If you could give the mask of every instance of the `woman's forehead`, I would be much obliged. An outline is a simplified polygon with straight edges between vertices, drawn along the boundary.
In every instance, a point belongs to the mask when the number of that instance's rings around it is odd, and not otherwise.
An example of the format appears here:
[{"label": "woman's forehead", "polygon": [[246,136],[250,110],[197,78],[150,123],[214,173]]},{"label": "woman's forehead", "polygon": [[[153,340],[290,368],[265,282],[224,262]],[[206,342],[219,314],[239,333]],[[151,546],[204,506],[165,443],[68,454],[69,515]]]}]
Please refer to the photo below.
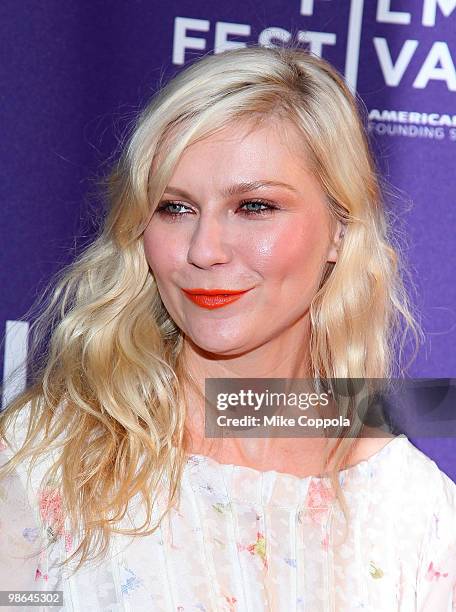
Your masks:
[{"label": "woman's forehead", "polygon": [[209,170],[217,175],[242,172],[243,175],[248,171],[262,174],[269,173],[272,177],[285,174],[294,174],[309,171],[307,148],[304,143],[304,137],[290,122],[250,123],[246,121],[238,124],[233,122],[214,132],[189,144],[183,151],[174,168],[173,175],[191,172]]}]

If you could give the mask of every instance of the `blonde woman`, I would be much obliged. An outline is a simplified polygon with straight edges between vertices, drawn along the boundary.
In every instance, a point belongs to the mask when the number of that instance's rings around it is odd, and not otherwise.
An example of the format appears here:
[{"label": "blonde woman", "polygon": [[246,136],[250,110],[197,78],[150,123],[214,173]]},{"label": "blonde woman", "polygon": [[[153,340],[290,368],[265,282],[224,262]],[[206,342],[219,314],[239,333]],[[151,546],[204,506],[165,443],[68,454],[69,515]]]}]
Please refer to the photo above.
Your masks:
[{"label": "blonde woman", "polygon": [[268,49],[254,46],[206,57],[194,63],[166,85],[143,112],[108,183],[109,208],[96,241],[59,277],[35,327],[32,385],[6,408],[0,418],[2,457],[0,506],[1,590],[63,591],[62,610],[264,611],[446,611],[456,604],[456,485],[404,435],[350,436],[283,438],[270,437],[209,439],[204,432],[204,383],[207,378],[265,378],[326,380],[335,378],[386,379],[402,371],[396,359],[401,330],[420,334],[401,281],[401,262],[382,203],[376,174],[355,100],[336,71],[324,61],[296,48]]}]

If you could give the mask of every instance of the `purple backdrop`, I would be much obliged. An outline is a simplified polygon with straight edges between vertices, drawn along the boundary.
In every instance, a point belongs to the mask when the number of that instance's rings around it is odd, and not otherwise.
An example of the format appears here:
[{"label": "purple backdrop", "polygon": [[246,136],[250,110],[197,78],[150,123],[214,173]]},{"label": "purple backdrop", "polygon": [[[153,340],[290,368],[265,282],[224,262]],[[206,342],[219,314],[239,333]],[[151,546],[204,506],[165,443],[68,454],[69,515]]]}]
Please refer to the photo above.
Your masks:
[{"label": "purple backdrop", "polygon": [[[3,175],[1,183],[2,227],[0,334],[5,337],[0,357],[4,375],[26,355],[28,322],[19,323],[49,277],[83,248],[93,233],[91,217],[97,211],[96,179],[103,174],[118,151],[118,138],[125,132],[135,114],[157,88],[163,76],[173,76],[190,58],[253,41],[268,45],[292,35],[337,66],[365,103],[379,167],[395,191],[388,202],[408,243],[407,253],[417,291],[414,299],[421,315],[427,341],[409,374],[418,377],[454,377],[456,370],[456,330],[454,273],[456,113],[456,0],[286,0],[254,0],[225,3],[197,0],[162,3],[157,0],[68,2],[49,1],[36,5],[3,0],[0,7],[4,93],[2,97],[3,136],[0,143]],[[412,440],[456,481],[455,440],[450,438]]]}]

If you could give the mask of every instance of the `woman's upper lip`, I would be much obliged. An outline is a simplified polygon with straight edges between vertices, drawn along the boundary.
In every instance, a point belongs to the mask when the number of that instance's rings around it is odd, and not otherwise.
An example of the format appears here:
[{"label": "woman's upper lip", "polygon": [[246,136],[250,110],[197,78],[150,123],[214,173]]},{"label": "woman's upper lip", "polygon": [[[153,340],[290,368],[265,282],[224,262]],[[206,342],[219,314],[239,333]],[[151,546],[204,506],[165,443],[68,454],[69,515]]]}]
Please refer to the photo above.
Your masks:
[{"label": "woman's upper lip", "polygon": [[191,288],[183,288],[182,290],[193,295],[229,295],[241,293],[248,291],[250,289],[243,289],[237,290],[216,288],[216,289]]}]

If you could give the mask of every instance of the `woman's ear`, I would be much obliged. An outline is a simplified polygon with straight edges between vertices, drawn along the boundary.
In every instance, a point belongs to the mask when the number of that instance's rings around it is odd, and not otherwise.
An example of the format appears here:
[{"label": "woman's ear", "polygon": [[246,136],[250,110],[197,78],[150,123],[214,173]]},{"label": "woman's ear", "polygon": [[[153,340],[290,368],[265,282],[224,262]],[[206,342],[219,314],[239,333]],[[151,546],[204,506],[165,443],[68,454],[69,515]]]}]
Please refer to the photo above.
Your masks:
[{"label": "woman's ear", "polygon": [[345,233],[346,227],[347,226],[337,219],[336,223],[335,230],[334,230],[328,254],[327,261],[335,263],[337,261],[339,249]]}]

